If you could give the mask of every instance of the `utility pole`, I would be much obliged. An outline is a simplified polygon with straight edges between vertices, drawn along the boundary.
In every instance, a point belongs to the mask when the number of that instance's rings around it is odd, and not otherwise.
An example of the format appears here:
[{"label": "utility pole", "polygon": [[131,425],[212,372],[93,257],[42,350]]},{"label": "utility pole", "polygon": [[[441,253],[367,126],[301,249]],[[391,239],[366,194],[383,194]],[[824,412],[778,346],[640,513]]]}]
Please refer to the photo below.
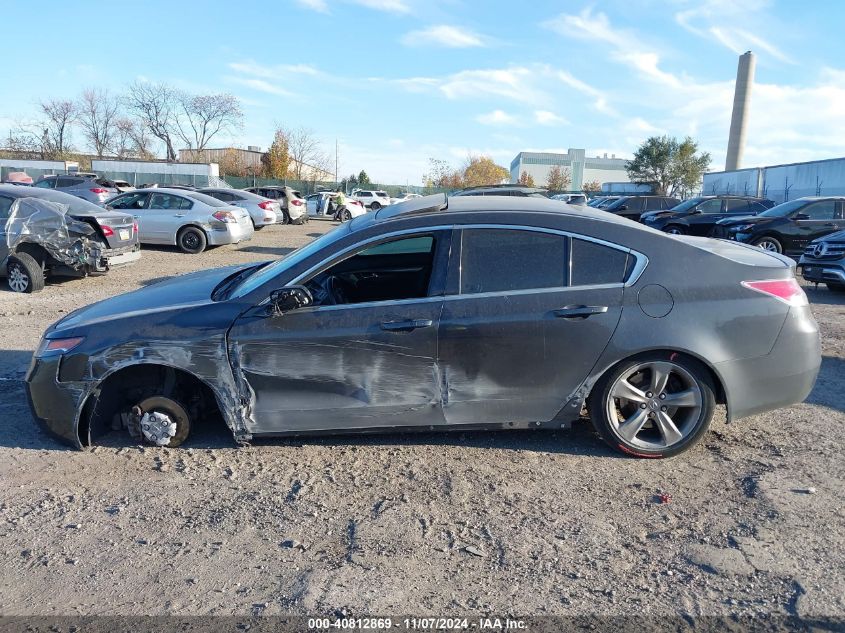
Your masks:
[{"label": "utility pole", "polygon": [[335,171],[335,183],[336,187],[335,188],[337,189],[339,185],[338,174],[338,142],[336,137],[336,150]]}]

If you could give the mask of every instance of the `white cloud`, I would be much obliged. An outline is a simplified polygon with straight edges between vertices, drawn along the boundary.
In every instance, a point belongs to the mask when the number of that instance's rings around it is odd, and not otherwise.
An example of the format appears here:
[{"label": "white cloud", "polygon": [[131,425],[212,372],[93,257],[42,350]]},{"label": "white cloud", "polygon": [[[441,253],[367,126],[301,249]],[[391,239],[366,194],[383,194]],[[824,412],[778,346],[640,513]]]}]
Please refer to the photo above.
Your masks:
[{"label": "white cloud", "polygon": [[279,96],[291,97],[296,95],[291,92],[281,87],[271,83],[263,79],[238,77],[227,77],[228,80],[233,82],[253,89],[259,91]]},{"label": "white cloud", "polygon": [[382,11],[396,13],[409,13],[410,9],[407,4],[401,0],[354,0],[356,4],[372,9]]},{"label": "white cloud", "polygon": [[455,48],[483,47],[485,43],[482,37],[475,33],[457,26],[445,25],[437,25],[428,28],[409,32],[401,38],[402,43],[408,46],[417,46],[432,45]]},{"label": "white cloud", "polygon": [[553,112],[545,110],[538,110],[534,112],[534,117],[536,122],[541,125],[552,126],[556,126],[569,124],[569,121]]},{"label": "white cloud", "polygon": [[239,73],[256,77],[267,79],[282,79],[290,75],[318,75],[321,71],[310,65],[304,64],[265,66],[251,60],[243,62],[234,62],[227,64],[228,68]]},{"label": "white cloud", "polygon": [[322,13],[328,14],[329,12],[328,6],[325,0],[296,0],[297,4],[304,8],[305,8]]},{"label": "white cloud", "polygon": [[454,99],[492,95],[499,97],[504,97],[517,101],[533,103],[547,98],[544,92],[535,85],[536,75],[534,70],[526,67],[511,67],[504,69],[478,70],[466,70],[451,75],[439,83],[439,89],[447,98]]},{"label": "white cloud", "polygon": [[484,125],[515,125],[518,119],[502,110],[498,109],[488,113],[480,115],[475,120]]}]

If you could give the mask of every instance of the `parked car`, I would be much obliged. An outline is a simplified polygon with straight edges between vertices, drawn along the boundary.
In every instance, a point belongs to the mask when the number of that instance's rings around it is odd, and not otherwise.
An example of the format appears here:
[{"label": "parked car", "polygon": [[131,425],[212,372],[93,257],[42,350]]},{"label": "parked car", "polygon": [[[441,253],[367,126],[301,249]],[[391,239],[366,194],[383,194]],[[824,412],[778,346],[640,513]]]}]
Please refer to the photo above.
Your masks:
[{"label": "parked car", "polygon": [[646,212],[651,211],[657,211],[670,209],[679,204],[680,200],[670,196],[639,195],[635,196],[622,196],[602,208],[603,210],[635,221],[639,221],[641,215]]},{"label": "parked car", "polygon": [[780,204],[754,216],[719,221],[713,235],[754,245],[769,251],[795,256],[799,256],[812,240],[845,229],[845,195],[834,197],[804,197]]},{"label": "parked car", "polygon": [[8,173],[4,181],[4,183],[28,186],[33,184],[33,180],[26,172],[20,171],[14,171]]},{"label": "parked car", "polygon": [[360,202],[367,209],[375,211],[391,204],[391,200],[389,196],[385,191],[377,190],[353,190],[350,197]]},{"label": "parked car", "polygon": [[177,189],[189,191],[196,191],[198,188],[192,185],[182,184],[154,183],[146,183],[139,185],[138,189],[158,188],[162,188]]},{"label": "parked car", "polygon": [[774,202],[768,199],[755,197],[722,195],[696,197],[685,201],[666,211],[652,211],[642,214],[640,220],[648,226],[671,234],[710,236],[719,220],[755,215],[774,206]]},{"label": "parked car", "polygon": [[[309,195],[306,199],[307,213],[312,218],[334,219],[336,213],[336,209],[332,200],[336,192],[319,192]],[[340,221],[345,221],[366,213],[367,211],[361,203],[357,200],[347,197],[345,205],[346,211]]]},{"label": "parked car", "polygon": [[588,203],[588,205],[598,209],[603,209],[605,208],[615,201],[619,199],[620,196],[602,196],[595,198]]},{"label": "parked car", "polygon": [[504,184],[500,185],[481,186],[465,188],[450,194],[450,197],[459,196],[501,196],[524,197],[548,198],[548,191],[542,188],[525,186],[516,184]]},{"label": "parked car", "polygon": [[724,403],[728,421],[802,401],[812,389],[821,363],[819,331],[790,261],[782,256],[730,242],[691,237],[682,240],[585,208],[574,210],[549,200],[467,196],[447,199],[443,194],[417,199],[356,218],[272,263],[253,263],[179,276],[75,311],[49,327],[25,379],[34,417],[76,447],[90,444],[118,418],[147,442],[174,447],[187,439],[193,425],[219,414],[241,442],[256,436],[408,429],[560,429],[578,418],[586,406],[599,433],[613,448],[640,457],[669,457],[690,448],[705,434],[717,403]]},{"label": "parked car", "polygon": [[391,204],[397,204],[409,200],[422,197],[421,194],[413,193],[409,192],[405,192],[395,197],[391,197]]},{"label": "parked car", "polygon": [[243,190],[223,188],[203,188],[198,191],[228,204],[246,209],[250,216],[255,230],[259,230],[268,225],[276,224],[282,215],[281,207],[278,201],[269,199],[259,195]]},{"label": "parked car", "polygon": [[244,189],[244,190],[278,202],[281,208],[282,214],[277,223],[284,224],[290,223],[301,224],[308,221],[308,215],[305,200],[300,192],[290,187],[284,186],[258,186]]},{"label": "parked car", "polygon": [[580,205],[587,205],[587,197],[583,194],[577,194],[567,193],[565,194],[558,194],[551,196],[551,200],[552,199],[564,202],[569,204]]},{"label": "parked car", "polygon": [[183,252],[193,254],[201,253],[208,246],[238,243],[251,238],[254,231],[249,213],[243,209],[198,192],[179,189],[157,188],[153,189],[141,189],[114,197],[107,202],[107,208],[130,211],[137,222],[141,243],[178,246]]},{"label": "parked car", "polygon": [[33,186],[39,188],[54,189],[89,201],[98,205],[103,205],[105,201],[119,192],[112,182],[104,178],[100,178],[93,174],[85,174],[81,175],[53,175],[43,176],[36,181]]},{"label": "parked car", "polygon": [[798,268],[806,281],[817,283],[825,283],[829,290],[841,292],[845,291],[845,231],[839,231],[812,241],[805,250],[798,263]]},{"label": "parked car", "polygon": [[5,271],[10,288],[16,292],[32,293],[43,289],[45,278],[53,276],[81,276],[106,272],[111,269],[136,262],[141,255],[137,228],[131,215],[107,210],[85,200],[58,191],[11,185],[0,185],[0,263],[0,270]]}]

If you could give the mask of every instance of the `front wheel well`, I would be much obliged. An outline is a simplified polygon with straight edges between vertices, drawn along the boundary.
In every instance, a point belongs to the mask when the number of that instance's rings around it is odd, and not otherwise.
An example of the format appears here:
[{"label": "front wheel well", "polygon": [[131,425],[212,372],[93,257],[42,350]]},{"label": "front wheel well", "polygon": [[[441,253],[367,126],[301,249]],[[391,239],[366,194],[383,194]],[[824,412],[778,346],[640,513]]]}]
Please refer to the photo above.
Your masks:
[{"label": "front wheel well", "polygon": [[134,405],[151,396],[164,396],[174,399],[184,406],[192,421],[192,426],[196,428],[209,420],[222,420],[222,414],[214,392],[205,382],[189,372],[166,365],[154,364],[139,364],[123,368],[107,376],[88,399],[83,407],[78,428],[79,441],[84,446],[93,444],[96,438],[109,430],[123,428],[122,415],[128,413]]}]

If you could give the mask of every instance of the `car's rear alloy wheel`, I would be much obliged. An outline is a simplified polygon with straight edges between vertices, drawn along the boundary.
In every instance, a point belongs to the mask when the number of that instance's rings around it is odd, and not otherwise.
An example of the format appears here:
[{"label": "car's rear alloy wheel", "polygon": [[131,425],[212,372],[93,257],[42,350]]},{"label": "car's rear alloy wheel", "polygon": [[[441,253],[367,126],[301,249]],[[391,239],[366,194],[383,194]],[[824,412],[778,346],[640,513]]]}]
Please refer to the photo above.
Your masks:
[{"label": "car's rear alloy wheel", "polygon": [[183,252],[190,254],[198,254],[205,250],[207,243],[207,239],[202,230],[196,227],[186,227],[181,230],[177,237],[177,241],[178,245]]},{"label": "car's rear alloy wheel", "polygon": [[770,237],[764,237],[757,240],[754,244],[765,251],[779,253],[783,252],[782,246],[778,240],[774,238]]},{"label": "car's rear alloy wheel", "polygon": [[377,211],[381,208],[381,204],[377,202],[373,202],[370,207],[372,211]]},{"label": "car's rear alloy wheel", "polygon": [[351,213],[348,209],[344,209],[341,215],[341,221],[344,222],[352,219]]},{"label": "car's rear alloy wheel", "polygon": [[159,446],[174,447],[181,445],[189,435],[191,426],[189,415],[181,404],[169,398],[161,396],[154,396],[143,400],[137,405],[141,411],[140,424],[141,434],[146,441]]},{"label": "car's rear alloy wheel", "polygon": [[44,287],[44,273],[40,265],[32,256],[27,253],[18,253],[8,258],[7,267],[7,281],[9,286],[12,291],[20,293],[31,293],[41,291]]},{"label": "car's rear alloy wheel", "polygon": [[675,225],[672,225],[667,227],[663,230],[667,233],[675,235],[684,235],[685,231],[680,227]]},{"label": "car's rear alloy wheel", "polygon": [[659,353],[621,363],[599,383],[591,396],[590,411],[595,427],[605,441],[613,447],[627,453],[642,457],[669,457],[687,449],[700,439],[709,426],[715,406],[714,387],[708,370],[699,362],[676,353]]}]

